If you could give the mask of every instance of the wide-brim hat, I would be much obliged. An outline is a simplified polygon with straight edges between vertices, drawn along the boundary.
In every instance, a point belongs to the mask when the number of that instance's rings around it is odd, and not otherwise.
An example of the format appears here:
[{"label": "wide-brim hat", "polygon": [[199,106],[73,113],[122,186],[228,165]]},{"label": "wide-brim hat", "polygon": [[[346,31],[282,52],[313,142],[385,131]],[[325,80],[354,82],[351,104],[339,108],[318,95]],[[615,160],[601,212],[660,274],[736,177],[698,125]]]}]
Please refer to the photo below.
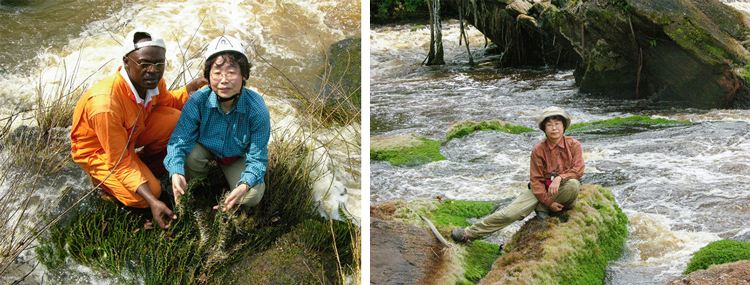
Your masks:
[{"label": "wide-brim hat", "polygon": [[556,116],[560,116],[564,118],[566,122],[565,123],[566,128],[570,126],[571,121],[570,117],[564,110],[560,108],[555,106],[551,106],[543,110],[541,117],[538,120],[538,125],[540,130],[544,131],[545,129],[543,125],[544,120],[549,117]]},{"label": "wide-brim hat", "polygon": [[[122,55],[126,56],[130,53],[138,49],[149,46],[159,47],[166,50],[166,45],[164,40],[158,32],[153,31],[145,29],[135,29],[127,35],[123,44],[123,51]],[[147,35],[152,39],[150,41],[134,43],[135,34],[142,33]]]}]

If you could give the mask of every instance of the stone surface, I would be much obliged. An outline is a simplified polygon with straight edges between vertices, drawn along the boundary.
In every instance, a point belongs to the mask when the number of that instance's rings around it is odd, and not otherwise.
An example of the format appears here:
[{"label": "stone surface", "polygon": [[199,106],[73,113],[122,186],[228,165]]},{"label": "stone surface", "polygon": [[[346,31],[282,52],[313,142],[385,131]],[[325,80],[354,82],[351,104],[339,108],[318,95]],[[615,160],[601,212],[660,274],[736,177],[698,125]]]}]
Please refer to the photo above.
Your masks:
[{"label": "stone surface", "polygon": [[372,218],[370,225],[370,284],[426,284],[430,282],[425,278],[431,278],[430,274],[440,262],[440,255],[436,254],[442,247],[430,230],[401,222],[379,220]]},{"label": "stone surface", "polygon": [[[750,98],[746,80],[750,77],[744,69],[750,53],[742,43],[750,44],[748,20],[736,10],[718,0],[630,0],[602,1],[590,0],[568,1],[559,0],[544,4],[537,4],[528,10],[528,15],[535,19],[536,25],[528,17],[516,17],[518,12],[505,2],[484,1],[469,9],[474,15],[465,18],[496,44],[503,55],[500,63],[506,66],[534,65],[576,69],[574,74],[581,91],[625,99],[649,99],[676,102],[684,106],[708,109],[713,108],[750,107]],[[445,4],[457,9],[457,0]]]},{"label": "stone surface", "polygon": [[706,270],[698,270],[687,275],[676,278],[667,283],[667,285],[731,285],[750,284],[750,261],[739,261],[737,262],[711,266]]}]

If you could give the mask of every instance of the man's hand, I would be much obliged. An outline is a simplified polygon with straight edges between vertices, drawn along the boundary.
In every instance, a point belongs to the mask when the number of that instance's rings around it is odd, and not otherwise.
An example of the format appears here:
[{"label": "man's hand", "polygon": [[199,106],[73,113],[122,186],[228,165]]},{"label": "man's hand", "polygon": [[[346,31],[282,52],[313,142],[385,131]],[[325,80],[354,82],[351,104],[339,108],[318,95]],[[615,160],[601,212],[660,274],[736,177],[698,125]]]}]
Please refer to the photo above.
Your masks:
[{"label": "man's hand", "polygon": [[555,202],[553,202],[550,206],[549,208],[554,212],[558,212],[562,210],[564,206],[562,204]]},{"label": "man's hand", "polygon": [[170,218],[173,220],[177,218],[177,217],[162,201],[157,200],[152,204],[150,204],[151,212],[152,212],[153,220],[163,229],[168,229],[170,225]]},{"label": "man's hand", "polygon": [[190,94],[196,91],[202,87],[208,84],[208,80],[207,79],[202,77],[198,77],[186,85],[186,91]]},{"label": "man's hand", "polygon": [[[232,209],[233,206],[245,195],[250,188],[248,185],[243,183],[238,186],[234,189],[231,192],[226,199],[224,203],[223,203],[225,207],[221,210],[226,213],[226,210]],[[220,206],[221,205],[218,205],[213,207],[214,210],[218,210]]]},{"label": "man's hand", "polygon": [[170,218],[173,220],[177,219],[177,216],[162,202],[157,199],[153,194],[147,183],[143,183],[137,188],[136,193],[143,197],[148,203],[152,213],[153,219],[162,229],[168,229],[169,227]]},{"label": "man's hand", "polygon": [[553,197],[557,196],[559,190],[560,184],[562,180],[562,177],[558,176],[552,180],[552,181],[548,189],[548,192],[551,197]]},{"label": "man's hand", "polygon": [[179,204],[179,202],[178,197],[185,194],[184,190],[187,186],[186,185],[186,180],[184,176],[180,174],[175,174],[171,176],[172,180],[172,188],[174,196],[175,201],[175,205]]}]

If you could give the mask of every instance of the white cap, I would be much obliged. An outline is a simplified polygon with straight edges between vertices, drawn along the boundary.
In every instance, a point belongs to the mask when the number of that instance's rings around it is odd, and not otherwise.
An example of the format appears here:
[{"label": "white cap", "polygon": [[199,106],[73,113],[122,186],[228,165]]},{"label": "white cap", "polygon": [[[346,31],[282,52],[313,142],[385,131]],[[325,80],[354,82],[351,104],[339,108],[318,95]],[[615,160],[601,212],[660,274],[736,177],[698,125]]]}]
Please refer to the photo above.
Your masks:
[{"label": "white cap", "polygon": [[[128,34],[124,41],[123,56],[125,56],[134,51],[140,48],[151,46],[160,47],[166,50],[165,40],[156,32],[144,29],[135,29]],[[152,39],[150,41],[134,43],[135,33],[143,33],[147,35]]]},{"label": "white cap", "polygon": [[249,63],[250,61],[248,57],[245,52],[244,48],[238,39],[231,36],[220,36],[210,42],[204,55],[206,60],[212,56],[220,52],[229,51],[237,52],[242,54],[246,58]]}]

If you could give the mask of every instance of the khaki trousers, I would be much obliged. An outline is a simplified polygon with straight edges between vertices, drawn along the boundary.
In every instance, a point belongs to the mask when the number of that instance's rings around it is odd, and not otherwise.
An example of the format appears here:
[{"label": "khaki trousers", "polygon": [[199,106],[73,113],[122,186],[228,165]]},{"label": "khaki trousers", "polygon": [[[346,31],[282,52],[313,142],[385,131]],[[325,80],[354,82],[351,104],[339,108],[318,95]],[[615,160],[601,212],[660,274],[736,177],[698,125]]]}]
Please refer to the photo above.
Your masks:
[{"label": "khaki trousers", "polygon": [[[465,232],[470,239],[477,239],[504,228],[516,221],[521,220],[535,210],[541,211],[549,213],[550,209],[545,205],[537,200],[531,189],[525,188],[517,198],[509,205],[505,208],[489,215],[482,220],[465,229]],[[552,198],[554,201],[563,205],[565,210],[570,209],[575,206],[580,189],[580,182],[575,179],[570,179],[559,188],[558,195]]]},{"label": "khaki trousers", "polygon": [[[196,142],[194,147],[189,155],[185,158],[185,174],[188,181],[200,175],[207,175],[210,169],[209,161],[215,160],[214,156],[206,147],[201,144]],[[244,157],[240,157],[232,163],[228,165],[219,165],[225,176],[230,187],[233,189],[241,179],[241,175],[246,167]],[[249,207],[257,205],[262,198],[265,188],[265,184],[261,183],[248,190],[244,197],[242,197],[238,203]]]}]

